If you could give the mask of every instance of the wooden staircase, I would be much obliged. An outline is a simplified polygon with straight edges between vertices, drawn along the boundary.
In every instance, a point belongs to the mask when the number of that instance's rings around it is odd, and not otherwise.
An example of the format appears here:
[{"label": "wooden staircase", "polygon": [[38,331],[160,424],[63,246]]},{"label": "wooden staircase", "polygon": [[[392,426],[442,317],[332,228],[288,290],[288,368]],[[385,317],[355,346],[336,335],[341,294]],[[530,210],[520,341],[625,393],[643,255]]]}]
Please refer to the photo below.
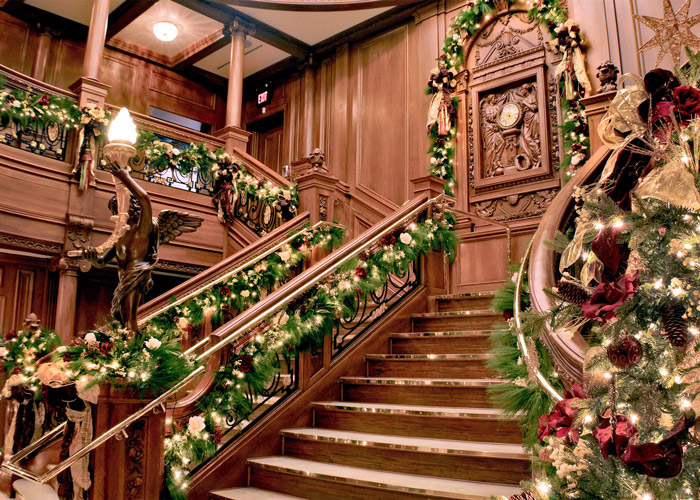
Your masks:
[{"label": "wooden staircase", "polygon": [[412,315],[412,332],[392,333],[390,354],[370,354],[366,356],[366,377],[340,377],[341,401],[313,402],[313,428],[282,429],[282,456],[248,459],[248,487],[211,491],[211,498],[217,500],[299,500],[487,499],[492,495],[510,496],[520,491],[519,482],[529,477],[529,458],[520,445],[520,433],[515,419],[504,416],[488,399],[487,388],[499,382],[485,364],[490,355],[489,328],[501,318],[488,308],[493,294],[479,294],[430,297],[436,312]]}]

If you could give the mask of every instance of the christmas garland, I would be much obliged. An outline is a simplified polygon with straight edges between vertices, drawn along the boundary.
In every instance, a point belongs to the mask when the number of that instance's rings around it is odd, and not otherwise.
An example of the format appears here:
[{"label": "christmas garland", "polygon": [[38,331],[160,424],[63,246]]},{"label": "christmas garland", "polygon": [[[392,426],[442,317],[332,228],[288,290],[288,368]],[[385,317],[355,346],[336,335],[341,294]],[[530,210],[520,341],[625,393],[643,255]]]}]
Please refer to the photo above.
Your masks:
[{"label": "christmas garland", "polygon": [[330,249],[342,240],[343,232],[339,227],[318,227],[312,231],[304,228],[292,242],[253,266],[249,266],[221,282],[209,287],[183,304],[171,306],[155,317],[149,320],[136,339],[130,338],[128,330],[121,328],[118,323],[110,323],[96,330],[87,331],[83,337],[74,341],[71,345],[59,347],[54,357],[58,367],[67,373],[66,381],[87,377],[90,382],[86,388],[104,382],[138,391],[142,397],[146,394],[156,396],[185,376],[194,368],[191,359],[183,356],[181,340],[192,336],[194,330],[202,325],[207,311],[212,311],[211,319],[214,324],[220,324],[262,299],[266,290],[271,290],[290,277],[292,269],[309,258],[314,248]]},{"label": "christmas garland", "polygon": [[[112,117],[112,109],[108,104],[103,107],[87,106],[80,108],[71,100],[65,97],[33,94],[27,91],[3,89],[0,93],[0,129],[13,125],[12,136],[16,135],[16,130],[31,125],[41,128],[51,124],[62,130],[79,129],[78,154],[73,172],[79,179],[82,191],[95,184],[95,172],[101,144]],[[183,174],[190,174],[196,169],[206,178],[211,178],[215,183],[224,168],[233,163],[231,157],[221,149],[209,151],[204,143],[192,144],[180,150],[166,141],[159,140],[151,131],[140,130],[136,148],[144,152],[149,171],[159,173],[171,168]],[[298,194],[296,186],[288,187],[278,187],[255,177],[242,166],[236,164],[238,168],[234,181],[239,190],[260,201],[281,206],[295,214],[298,204]],[[44,144],[32,141],[31,148],[41,151],[45,150]],[[214,196],[220,198],[223,193],[215,192]]]},{"label": "christmas garland", "polygon": [[336,271],[334,275],[305,297],[302,306],[279,311],[268,320],[267,331],[257,335],[234,356],[233,360],[218,374],[213,390],[199,402],[200,415],[192,416],[185,427],[179,428],[174,425],[172,434],[166,442],[166,485],[174,498],[185,498],[189,476],[194,468],[212,456],[220,446],[223,433],[228,430],[227,422],[239,422],[249,416],[253,410],[248,394],[261,395],[272,378],[280,372],[279,355],[284,356],[287,360],[301,352],[321,345],[325,336],[330,334],[340,318],[354,316],[356,294],[370,294],[380,289],[391,274],[400,274],[407,271],[410,263],[434,249],[441,248],[453,259],[456,237],[448,224],[429,219],[421,223],[413,223],[397,236],[391,235],[386,236],[377,251],[364,260],[354,259]]},{"label": "christmas garland", "polygon": [[11,397],[13,388],[20,387],[33,393],[37,400],[41,400],[41,384],[37,375],[38,360],[50,353],[60,344],[60,338],[52,331],[36,325],[28,325],[18,332],[13,330],[5,333],[0,343],[0,357],[4,372],[9,375],[2,390],[2,396],[9,399]]},{"label": "christmas garland", "polygon": [[[426,93],[433,96],[430,107],[428,123],[428,133],[431,139],[431,145],[428,151],[431,165],[429,172],[445,181],[445,193],[452,196],[456,184],[453,161],[455,153],[457,132],[456,121],[458,100],[452,96],[457,84],[456,77],[464,64],[464,46],[467,40],[479,31],[484,23],[488,22],[495,13],[495,0],[476,0],[467,2],[466,7],[459,12],[451,26],[436,67],[431,73]],[[568,12],[559,6],[559,0],[538,0],[528,12],[529,17],[546,26],[552,38],[550,46],[563,55],[562,63],[557,70],[557,75],[562,78],[559,84],[565,96],[560,100],[563,120],[561,127],[565,153],[559,165],[568,180],[587,157],[589,147],[588,126],[584,110],[579,101],[591,87],[583,67],[583,56],[581,52],[583,41],[579,26],[568,18]],[[505,0],[508,6],[515,4],[517,0]]]},{"label": "christmas garland", "polygon": [[508,325],[499,324],[494,326],[491,338],[493,357],[488,361],[488,365],[500,374],[505,383],[489,389],[493,402],[508,415],[518,415],[523,438],[523,446],[529,450],[538,450],[540,441],[537,436],[538,421],[541,414],[553,410],[554,403],[538,383],[533,368],[539,371],[557,391],[563,392],[563,386],[554,369],[552,361],[547,350],[538,337],[542,329],[541,319],[531,313],[527,281],[527,274],[523,278],[521,305],[523,324],[522,331],[525,337],[529,352],[534,354],[530,360],[524,358],[517,344],[517,330],[513,316],[513,308],[515,297],[515,287],[519,266],[514,266],[511,270],[515,272],[498,291],[492,303],[494,309],[502,314]]},{"label": "christmas garland", "polygon": [[576,384],[551,411],[540,415],[537,432],[541,445],[536,464],[542,475],[530,486],[537,499],[594,498],[623,500],[696,498],[700,487],[700,381],[700,222],[700,54],[688,53],[688,69],[675,74],[661,69],[652,70],[643,79],[636,77],[614,99],[601,127],[603,142],[614,149],[598,184],[576,190],[577,212],[576,227],[571,237],[558,234],[552,245],[561,253],[560,267],[563,277],[553,291],[558,303],[546,319],[558,333],[590,327],[586,337],[591,347],[585,355],[583,386]]},{"label": "christmas garland", "polygon": [[219,210],[219,218],[222,223],[230,222],[233,216],[233,203],[229,203],[232,191],[237,196],[243,193],[261,202],[288,210],[290,217],[294,214],[298,205],[298,193],[296,185],[289,187],[279,187],[270,182],[258,178],[248,172],[245,166],[233,161],[233,157],[220,148],[214,151],[208,150],[205,144],[201,143],[197,145],[193,143],[181,149],[159,139],[149,131],[141,131],[136,147],[144,153],[148,166],[148,171],[159,173],[171,168],[187,175],[197,169],[203,177],[212,179],[213,187],[213,199]]}]

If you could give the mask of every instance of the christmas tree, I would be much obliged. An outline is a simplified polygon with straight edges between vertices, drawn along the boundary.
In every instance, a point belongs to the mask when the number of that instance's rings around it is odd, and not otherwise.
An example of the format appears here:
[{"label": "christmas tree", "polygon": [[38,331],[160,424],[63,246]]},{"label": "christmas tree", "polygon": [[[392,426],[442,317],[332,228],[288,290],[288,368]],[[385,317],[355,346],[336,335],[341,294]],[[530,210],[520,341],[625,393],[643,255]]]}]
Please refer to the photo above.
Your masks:
[{"label": "christmas tree", "polygon": [[583,385],[575,385],[554,408],[540,417],[536,436],[541,440],[535,478],[528,494],[538,499],[700,499],[700,410],[700,157],[700,57],[689,52],[689,64],[681,71],[653,70],[643,78],[634,78],[617,94],[599,130],[605,143],[614,149],[598,183],[576,192],[578,204],[576,224],[570,239],[560,235],[555,243],[567,241],[560,260],[564,278],[553,291],[561,302],[548,319],[557,329],[586,328],[591,347],[586,356]]}]

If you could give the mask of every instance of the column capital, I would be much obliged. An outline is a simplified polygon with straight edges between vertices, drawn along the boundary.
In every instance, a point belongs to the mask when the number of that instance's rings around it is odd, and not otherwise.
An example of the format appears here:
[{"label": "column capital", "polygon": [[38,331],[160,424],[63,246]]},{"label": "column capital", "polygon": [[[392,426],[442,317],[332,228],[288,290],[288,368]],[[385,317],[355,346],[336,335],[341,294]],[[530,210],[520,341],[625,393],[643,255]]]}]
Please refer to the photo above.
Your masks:
[{"label": "column capital", "polygon": [[233,21],[225,26],[221,32],[226,36],[232,36],[235,34],[241,33],[245,37],[249,35],[254,35],[256,31],[255,25],[251,23],[244,21],[238,17],[235,17]]}]

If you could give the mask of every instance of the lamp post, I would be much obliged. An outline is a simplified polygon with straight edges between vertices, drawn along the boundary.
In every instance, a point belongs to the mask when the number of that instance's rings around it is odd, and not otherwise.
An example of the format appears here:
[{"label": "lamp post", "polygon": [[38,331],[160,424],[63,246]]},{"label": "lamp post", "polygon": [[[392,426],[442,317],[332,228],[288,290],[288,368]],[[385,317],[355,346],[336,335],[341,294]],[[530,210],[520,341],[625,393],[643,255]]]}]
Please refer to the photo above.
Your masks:
[{"label": "lamp post", "polygon": [[130,158],[136,155],[136,151],[134,144],[137,138],[137,134],[136,127],[127,108],[122,108],[110,126],[108,133],[109,144],[105,145],[103,150],[106,158],[110,162],[126,168]]},{"label": "lamp post", "polygon": [[[128,169],[129,159],[135,156],[137,152],[134,146],[137,136],[136,127],[127,108],[122,108],[111,124],[108,133],[109,143],[103,147],[103,153],[110,164]],[[116,176],[113,178],[116,192],[118,213],[110,218],[115,222],[115,228],[109,238],[95,249],[100,254],[112,247],[130,228],[127,223],[129,216],[130,192]],[[67,256],[72,258],[81,257],[84,249],[67,251]]]}]

